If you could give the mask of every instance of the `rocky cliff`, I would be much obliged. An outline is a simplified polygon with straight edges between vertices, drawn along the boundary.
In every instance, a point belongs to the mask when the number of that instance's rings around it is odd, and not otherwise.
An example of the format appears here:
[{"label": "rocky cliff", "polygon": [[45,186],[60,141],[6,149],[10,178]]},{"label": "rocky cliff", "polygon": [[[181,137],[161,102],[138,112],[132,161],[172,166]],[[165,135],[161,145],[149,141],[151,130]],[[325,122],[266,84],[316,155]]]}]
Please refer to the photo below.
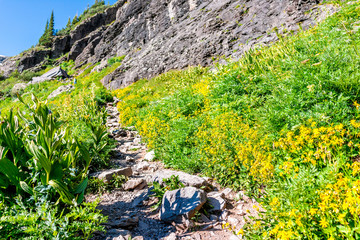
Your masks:
[{"label": "rocky cliff", "polygon": [[105,86],[114,89],[126,86],[141,78],[149,78],[168,70],[185,68],[190,65],[201,65],[206,66],[213,63],[214,58],[222,57],[236,59],[256,44],[268,44],[277,40],[279,34],[284,34],[296,32],[300,25],[304,28],[311,26],[323,15],[333,11],[332,7],[317,6],[318,1],[312,0],[168,0],[119,0],[113,7],[88,19],[73,30],[69,35],[56,38],[51,49],[33,50],[16,59],[8,59],[0,70],[8,74],[10,69],[16,68],[21,71],[39,66],[46,57],[57,58],[63,55],[62,60],[70,59],[75,61],[77,68],[89,63],[94,64],[100,62],[106,63],[107,59],[116,56],[126,56],[121,66],[111,74],[105,77],[102,81]]},{"label": "rocky cliff", "polygon": [[0,64],[2,64],[2,63],[6,58],[6,56],[2,55],[0,55]]}]

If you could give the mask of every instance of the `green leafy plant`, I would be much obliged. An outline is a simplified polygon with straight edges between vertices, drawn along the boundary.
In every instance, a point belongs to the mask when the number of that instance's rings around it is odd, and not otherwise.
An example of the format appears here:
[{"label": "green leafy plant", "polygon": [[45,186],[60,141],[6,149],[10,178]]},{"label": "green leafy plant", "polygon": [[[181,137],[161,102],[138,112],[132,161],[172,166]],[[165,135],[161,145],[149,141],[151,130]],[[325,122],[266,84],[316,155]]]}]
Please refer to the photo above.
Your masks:
[{"label": "green leafy plant", "polygon": [[158,203],[153,207],[156,209],[161,205],[163,198],[164,195],[166,191],[170,191],[178,189],[185,187],[185,185],[179,180],[179,176],[172,175],[170,178],[164,179],[163,180],[163,185],[159,184],[161,183],[155,181],[152,183],[152,187],[151,192],[153,192],[152,196],[158,198]]},{"label": "green leafy plant", "polygon": [[96,209],[98,202],[97,200],[92,203],[86,203],[64,210],[59,206],[37,198],[37,202],[36,206],[30,206],[19,200],[16,204],[10,207],[0,201],[0,239],[39,239],[43,240],[48,239],[89,239],[95,231],[104,231],[104,226],[100,225],[106,222],[107,218],[100,214],[100,210]]},{"label": "green leafy plant", "polygon": [[112,180],[108,181],[110,182],[105,182],[104,180],[93,177],[89,179],[89,182],[87,190],[88,193],[102,194],[106,192],[109,192],[114,189],[121,188],[122,186],[128,179],[127,177],[122,175],[118,175],[114,174]]}]

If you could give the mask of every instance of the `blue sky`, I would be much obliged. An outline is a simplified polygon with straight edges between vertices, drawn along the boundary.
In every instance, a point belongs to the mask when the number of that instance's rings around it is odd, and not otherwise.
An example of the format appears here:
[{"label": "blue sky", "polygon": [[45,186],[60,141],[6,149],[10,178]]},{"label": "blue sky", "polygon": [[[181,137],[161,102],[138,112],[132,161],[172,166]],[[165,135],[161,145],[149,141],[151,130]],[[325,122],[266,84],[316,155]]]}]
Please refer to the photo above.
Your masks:
[{"label": "blue sky", "polygon": [[[36,44],[44,31],[46,22],[50,17],[52,9],[54,10],[55,18],[55,29],[61,29],[66,25],[69,17],[73,18],[78,13],[79,15],[85,10],[88,5],[92,5],[96,0],[0,0],[0,55],[12,56],[18,54]],[[105,0],[106,3],[114,4],[117,0]]]}]

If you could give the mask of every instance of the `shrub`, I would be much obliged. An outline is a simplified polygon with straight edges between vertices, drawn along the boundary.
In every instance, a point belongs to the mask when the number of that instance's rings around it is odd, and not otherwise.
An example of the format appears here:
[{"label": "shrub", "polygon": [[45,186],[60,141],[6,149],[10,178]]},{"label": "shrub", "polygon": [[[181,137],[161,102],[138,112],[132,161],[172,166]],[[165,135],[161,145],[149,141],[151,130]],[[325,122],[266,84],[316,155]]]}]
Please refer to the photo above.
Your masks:
[{"label": "shrub", "polygon": [[60,207],[49,202],[38,199],[36,207],[30,206],[19,201],[18,201],[16,205],[9,207],[5,205],[0,201],[0,237],[3,239],[76,239],[89,239],[95,231],[104,231],[104,227],[100,224],[106,222],[106,217],[102,216],[99,210],[96,209],[97,202],[83,204],[78,206],[74,206],[65,210]]},{"label": "shrub", "polygon": [[27,82],[31,81],[33,77],[36,77],[42,75],[39,73],[29,71],[25,71],[17,78],[19,78],[24,81]]}]

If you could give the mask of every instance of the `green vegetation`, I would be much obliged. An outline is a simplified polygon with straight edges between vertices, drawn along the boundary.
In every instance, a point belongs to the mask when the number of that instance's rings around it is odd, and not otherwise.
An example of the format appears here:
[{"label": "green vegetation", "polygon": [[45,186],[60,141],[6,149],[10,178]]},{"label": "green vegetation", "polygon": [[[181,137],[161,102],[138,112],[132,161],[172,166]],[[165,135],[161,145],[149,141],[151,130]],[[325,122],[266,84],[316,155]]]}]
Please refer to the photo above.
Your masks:
[{"label": "green vegetation", "polygon": [[[20,101],[25,105],[29,113],[28,117],[20,113],[16,115],[11,110],[6,118],[2,119],[0,127],[0,189],[1,223],[5,225],[0,229],[1,238],[35,237],[40,235],[42,240],[41,231],[52,230],[49,234],[53,237],[70,239],[75,236],[80,236],[78,230],[82,231],[82,237],[89,237],[93,231],[104,229],[99,225],[106,220],[90,205],[80,205],[83,200],[88,181],[87,173],[92,161],[100,152],[106,143],[95,142],[89,147],[78,140],[76,136],[70,133],[70,129],[65,126],[63,122],[59,120],[59,116],[56,112],[52,112],[48,107],[33,96],[33,105],[29,106],[19,97]],[[38,220],[47,215],[48,221],[62,219],[64,215],[69,220],[62,222],[55,222],[51,226],[40,222],[41,228],[37,230]],[[100,135],[95,130],[92,135]],[[23,230],[19,231],[19,226],[24,226]],[[83,228],[78,228],[79,221]],[[83,209],[87,206],[91,208]],[[62,232],[66,229],[66,233]]]},{"label": "green vegetation", "polygon": [[[22,238],[37,239],[87,239],[96,231],[104,230],[102,224],[107,220],[96,208],[96,203],[82,203],[86,191],[102,191],[102,186],[94,184],[94,179],[88,179],[88,174],[109,167],[109,159],[111,150],[114,146],[114,139],[108,138],[105,124],[107,116],[104,107],[104,103],[113,99],[111,93],[102,86],[99,80],[122,64],[118,62],[100,72],[91,72],[92,68],[85,65],[83,69],[73,70],[75,64],[71,61],[62,63],[64,68],[75,75],[78,80],[74,90],[70,93],[60,95],[44,102],[51,93],[60,86],[70,84],[62,81],[52,81],[29,85],[16,96],[9,93],[15,83],[24,83],[32,77],[33,73],[27,72],[20,74],[16,72],[9,78],[0,83],[4,92],[0,107],[1,111],[0,140],[0,239],[18,239]],[[124,179],[115,178],[113,182],[107,184],[106,189],[120,187]],[[78,75],[78,71],[84,72]]]},{"label": "green vegetation", "polygon": [[119,57],[115,57],[108,59],[108,65],[111,66],[115,63],[121,63],[125,57],[126,56],[121,56]]},{"label": "green vegetation", "polygon": [[186,187],[185,186],[179,179],[179,176],[172,175],[170,178],[164,179],[163,180],[163,185],[160,185],[160,183],[155,181],[155,182],[152,183],[152,187],[151,192],[153,193],[152,196],[157,198],[158,200],[157,204],[153,207],[157,209],[161,205],[165,192],[174,190],[182,188]]},{"label": "green vegetation", "polygon": [[94,177],[89,179],[89,183],[87,188],[87,192],[92,193],[98,194],[102,194],[106,192],[110,192],[112,190],[116,188],[121,188],[122,186],[128,179],[127,177],[122,175],[118,175],[114,174],[113,177],[113,179],[108,182],[105,182],[104,180]]},{"label": "green vegetation", "polygon": [[45,30],[42,36],[40,37],[38,45],[46,47],[51,47],[52,41],[55,34],[54,23],[54,11],[52,11],[50,19],[50,22],[48,19],[46,25]]},{"label": "green vegetation", "polygon": [[59,36],[60,36],[68,34],[78,25],[85,20],[92,16],[93,16],[98,13],[103,12],[108,8],[110,7],[109,3],[107,6],[105,3],[105,1],[101,0],[95,0],[95,3],[91,6],[86,9],[80,16],[75,16],[71,22],[70,17],[66,27],[60,30],[55,34]]},{"label": "green vegetation", "polygon": [[359,223],[360,204],[360,165],[359,161],[360,143],[360,84],[359,59],[360,33],[359,29],[360,5],[359,1],[349,4],[338,1],[341,10],[316,27],[295,36],[281,37],[280,41],[272,46],[259,48],[246,54],[240,61],[217,67],[216,72],[200,67],[166,73],[150,81],[142,80],[124,89],[114,91],[120,100],[118,105],[121,120],[126,126],[135,125],[150,147],[155,149],[158,157],[169,166],[192,172],[199,172],[213,177],[222,184],[246,190],[261,203],[262,209],[258,219],[250,220],[238,233],[252,239],[360,239]]}]

